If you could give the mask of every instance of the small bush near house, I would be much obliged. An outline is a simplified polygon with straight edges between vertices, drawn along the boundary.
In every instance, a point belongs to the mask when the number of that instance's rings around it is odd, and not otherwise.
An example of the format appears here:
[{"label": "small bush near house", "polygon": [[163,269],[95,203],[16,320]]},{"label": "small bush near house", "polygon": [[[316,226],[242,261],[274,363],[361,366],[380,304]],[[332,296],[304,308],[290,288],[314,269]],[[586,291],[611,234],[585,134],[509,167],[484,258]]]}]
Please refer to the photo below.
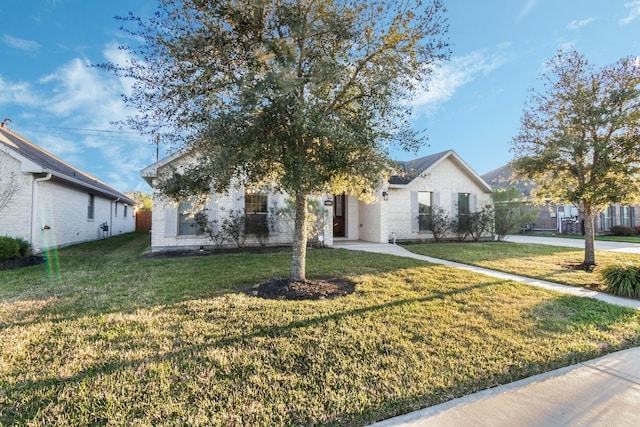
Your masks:
[{"label": "small bush near house", "polygon": [[629,262],[612,264],[602,269],[601,274],[605,283],[612,294],[627,297],[640,297],[640,265]]},{"label": "small bush near house", "polygon": [[18,239],[13,238],[5,236],[0,236],[0,261],[3,261],[20,256],[20,244]]},{"label": "small bush near house", "polygon": [[612,226],[611,228],[611,232],[613,235],[620,236],[635,236],[637,233],[636,229],[632,228],[633,227],[621,226]]},{"label": "small bush near house", "polygon": [[25,257],[29,256],[33,254],[33,248],[30,242],[25,239],[21,238],[16,238],[15,240],[17,241],[19,248],[19,254],[21,257]]}]

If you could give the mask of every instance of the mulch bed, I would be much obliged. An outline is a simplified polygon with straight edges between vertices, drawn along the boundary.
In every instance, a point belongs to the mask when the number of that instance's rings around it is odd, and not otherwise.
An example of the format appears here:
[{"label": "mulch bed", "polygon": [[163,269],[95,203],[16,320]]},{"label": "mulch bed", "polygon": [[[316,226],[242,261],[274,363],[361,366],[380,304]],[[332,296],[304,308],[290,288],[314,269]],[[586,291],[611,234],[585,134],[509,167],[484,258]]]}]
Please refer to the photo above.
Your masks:
[{"label": "mulch bed", "polygon": [[205,248],[193,250],[191,249],[151,252],[142,255],[142,258],[175,258],[197,256],[205,256],[225,254],[244,253],[273,253],[291,251],[291,246],[280,246],[248,247],[236,248],[229,248],[229,247],[214,249]]},{"label": "mulch bed", "polygon": [[46,262],[46,258],[42,256],[32,255],[30,256],[20,257],[8,259],[9,260],[0,261],[0,270],[10,270],[25,267],[36,265]]},{"label": "mulch bed", "polygon": [[259,297],[269,299],[296,300],[312,300],[333,299],[345,296],[354,292],[355,288],[352,282],[341,279],[335,279],[317,280],[309,279],[305,281],[292,281],[289,279],[272,279],[254,286],[249,294]]}]

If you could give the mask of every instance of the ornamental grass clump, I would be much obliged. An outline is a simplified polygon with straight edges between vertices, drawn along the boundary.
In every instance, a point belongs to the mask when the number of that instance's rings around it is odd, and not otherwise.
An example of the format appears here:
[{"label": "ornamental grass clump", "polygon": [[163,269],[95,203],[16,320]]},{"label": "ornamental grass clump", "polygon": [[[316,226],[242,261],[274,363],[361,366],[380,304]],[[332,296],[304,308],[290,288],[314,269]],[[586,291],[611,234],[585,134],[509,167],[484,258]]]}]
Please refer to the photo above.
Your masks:
[{"label": "ornamental grass clump", "polygon": [[640,298],[640,265],[629,262],[611,264],[601,270],[601,274],[603,278],[604,283],[608,288],[612,294],[627,297],[631,297]]}]

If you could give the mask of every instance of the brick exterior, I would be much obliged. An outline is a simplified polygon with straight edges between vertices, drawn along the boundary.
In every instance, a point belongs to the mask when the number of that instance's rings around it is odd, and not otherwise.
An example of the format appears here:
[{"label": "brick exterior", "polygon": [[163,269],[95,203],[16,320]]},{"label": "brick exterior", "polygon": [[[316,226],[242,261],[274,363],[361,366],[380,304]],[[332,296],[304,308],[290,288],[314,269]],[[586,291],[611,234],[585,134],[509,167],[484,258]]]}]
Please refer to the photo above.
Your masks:
[{"label": "brick exterior", "polygon": [[[388,189],[388,201],[380,200],[374,203],[365,203],[352,196],[345,197],[345,240],[361,240],[380,243],[389,241],[394,237],[399,240],[416,240],[431,239],[431,232],[413,232],[412,227],[413,206],[412,193],[419,191],[433,191],[439,195],[439,204],[449,211],[453,208],[452,195],[459,193],[470,193],[472,202],[470,207],[472,212],[480,209],[491,202],[491,194],[488,186],[454,155],[445,154],[444,160],[430,170],[428,174],[414,179],[407,185],[390,185]],[[178,205],[169,201],[156,191],[153,196],[152,239],[152,251],[161,251],[179,248],[186,249],[196,249],[201,246],[208,247],[214,243],[206,235],[178,235]],[[230,187],[226,194],[210,194],[210,201],[206,206],[209,219],[221,221],[233,210],[244,209],[244,189]],[[275,232],[271,233],[268,245],[286,245],[292,243],[293,225],[272,215],[275,225]],[[158,171],[170,164],[179,168],[188,160],[187,156],[177,156],[143,169],[142,174],[153,188]],[[326,207],[327,215],[325,226],[324,240],[325,246],[332,246],[334,241],[332,223],[333,207]],[[272,212],[283,206],[288,197],[285,193],[269,194],[268,207]],[[255,246],[258,242],[248,237],[246,244]],[[325,195],[318,198],[322,202],[332,197]]]},{"label": "brick exterior", "polygon": [[416,231],[414,225],[417,206],[411,206],[417,202],[412,199],[412,192],[428,191],[434,194],[433,206],[442,206],[450,216],[456,216],[455,209],[457,193],[470,193],[470,211],[474,212],[479,210],[486,205],[492,205],[491,193],[484,187],[451,157],[447,157],[444,161],[437,165],[426,174],[418,177],[405,186],[389,186],[389,200],[381,203],[386,212],[388,228],[388,239],[407,240],[424,240],[433,239],[430,231]]},{"label": "brick exterior", "polygon": [[[59,247],[89,241],[124,233],[133,232],[135,228],[134,206],[127,205],[127,217],[124,216],[124,204],[119,202],[117,216],[114,201],[95,195],[95,210],[94,219],[87,219],[89,192],[78,187],[69,185],[55,180],[38,179],[34,174],[21,172],[21,163],[4,152],[0,151],[3,167],[0,171],[3,175],[15,172],[20,182],[20,189],[9,205],[0,214],[0,234],[29,240],[36,252],[55,247]],[[105,222],[109,225],[109,231],[105,233],[100,228],[100,224]]]}]

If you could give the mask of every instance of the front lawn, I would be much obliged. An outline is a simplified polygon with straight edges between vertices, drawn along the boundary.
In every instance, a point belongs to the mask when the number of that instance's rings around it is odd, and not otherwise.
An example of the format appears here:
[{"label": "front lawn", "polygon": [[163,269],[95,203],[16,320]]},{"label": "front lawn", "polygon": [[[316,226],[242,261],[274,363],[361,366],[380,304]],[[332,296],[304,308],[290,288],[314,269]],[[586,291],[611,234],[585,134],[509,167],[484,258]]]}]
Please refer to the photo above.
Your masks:
[{"label": "front lawn", "polygon": [[168,259],[138,257],[149,243],[147,234],[133,234],[63,249],[45,265],[0,272],[0,425],[205,425],[236,426],[321,425],[363,425],[628,347],[640,345],[640,313],[627,309],[410,259],[341,250],[312,250],[308,255],[309,277],[347,277],[356,284],[355,293],[335,300],[291,301],[260,299],[246,294],[254,283],[288,274],[290,253],[224,255]]},{"label": "front lawn", "polygon": [[632,261],[640,264],[640,255],[634,254],[596,250],[596,267],[593,272],[588,272],[574,268],[584,260],[584,250],[573,248],[536,244],[525,244],[509,242],[464,242],[460,243],[442,243],[410,244],[404,245],[407,249],[415,253],[515,274],[558,283],[584,287],[607,293],[598,270],[609,264],[626,261]]}]

